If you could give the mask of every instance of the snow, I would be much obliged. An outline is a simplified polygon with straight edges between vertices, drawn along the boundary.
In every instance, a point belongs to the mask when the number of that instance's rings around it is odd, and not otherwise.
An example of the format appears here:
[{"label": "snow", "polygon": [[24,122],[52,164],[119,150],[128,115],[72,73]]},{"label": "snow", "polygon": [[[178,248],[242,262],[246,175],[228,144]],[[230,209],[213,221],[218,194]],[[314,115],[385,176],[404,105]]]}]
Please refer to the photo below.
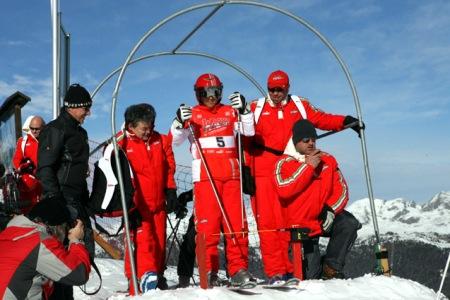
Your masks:
[{"label": "snow", "polygon": [[[212,299],[229,300],[247,300],[251,299],[257,300],[280,299],[284,298],[289,300],[302,299],[314,300],[319,299],[422,299],[436,299],[436,292],[416,282],[396,277],[366,275],[355,279],[339,280],[312,280],[302,281],[297,289],[288,292],[264,289],[260,286],[250,290],[259,294],[249,296],[238,294],[222,287],[204,290],[196,286],[183,289],[165,290],[167,291],[155,290],[133,298],[134,299],[143,299],[174,300],[178,299],[187,300],[199,299],[204,300]],[[93,296],[86,296],[78,287],[74,288],[74,299],[128,299],[125,293],[115,293],[127,289],[127,281],[123,274],[123,261],[108,259],[95,259],[102,274],[103,280],[102,288],[98,294]],[[165,275],[168,280],[169,285],[175,285],[177,280],[176,268],[167,268]],[[87,284],[87,291],[93,291],[98,284],[98,279],[95,274]]]},{"label": "snow", "polygon": [[[429,202],[419,205],[413,202],[400,198],[388,200],[375,199],[375,205],[380,233],[388,238],[419,241],[437,246],[443,248],[450,248],[450,241],[449,237],[450,229],[450,192],[440,192],[432,198]],[[362,229],[358,230],[358,241],[370,239],[374,235],[374,231],[370,209],[369,199],[365,198],[354,202],[347,209],[354,214],[363,225]]]}]

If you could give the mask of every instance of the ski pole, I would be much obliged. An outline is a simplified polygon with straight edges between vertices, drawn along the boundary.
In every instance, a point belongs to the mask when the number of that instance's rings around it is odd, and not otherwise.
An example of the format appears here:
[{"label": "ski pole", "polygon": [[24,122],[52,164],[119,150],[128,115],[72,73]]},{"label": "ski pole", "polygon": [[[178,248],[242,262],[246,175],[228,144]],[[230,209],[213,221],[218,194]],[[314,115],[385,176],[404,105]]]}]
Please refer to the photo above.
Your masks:
[{"label": "ski pole", "polygon": [[176,241],[179,248],[181,248],[181,244],[178,239],[177,234],[181,220],[182,219],[178,219],[176,224],[174,228],[173,225],[169,217],[167,219],[172,230],[171,234],[169,235],[168,240],[173,235],[172,241],[169,247],[169,250],[166,258],[165,265],[167,265],[169,257],[170,257],[171,251],[173,247],[175,241]]},{"label": "ski pole", "polygon": [[241,209],[241,231],[243,232],[245,228],[244,219],[244,207],[243,186],[243,178],[242,174],[243,168],[242,162],[243,162],[242,156],[241,133],[242,123],[239,112],[237,109],[235,110],[238,116],[238,123],[237,140],[239,168],[239,172],[240,176],[239,181],[240,179],[240,189]]},{"label": "ski pole", "polygon": [[445,279],[448,269],[450,262],[450,251],[449,253],[445,268],[444,267],[444,271],[442,275],[442,279],[440,285],[437,295],[436,300],[438,300],[440,299],[440,295],[442,290]]},{"label": "ski pole", "polygon": [[222,201],[221,200],[218,194],[217,189],[212,178],[209,168],[203,154],[202,149],[198,140],[195,136],[194,130],[192,124],[189,124],[189,130],[200,157],[201,161],[202,162],[204,166],[214,194],[216,199],[219,206],[219,208],[224,218],[226,226],[228,230],[232,236],[232,240],[235,245],[237,244],[234,234],[232,234],[232,230],[227,216],[223,207]]},{"label": "ski pole", "polygon": [[325,133],[318,135],[317,139],[320,139],[327,136],[332,135],[336,133],[340,132],[346,129],[350,128],[359,124],[359,121],[355,121],[355,122],[347,124],[342,130],[338,131],[329,131]]}]

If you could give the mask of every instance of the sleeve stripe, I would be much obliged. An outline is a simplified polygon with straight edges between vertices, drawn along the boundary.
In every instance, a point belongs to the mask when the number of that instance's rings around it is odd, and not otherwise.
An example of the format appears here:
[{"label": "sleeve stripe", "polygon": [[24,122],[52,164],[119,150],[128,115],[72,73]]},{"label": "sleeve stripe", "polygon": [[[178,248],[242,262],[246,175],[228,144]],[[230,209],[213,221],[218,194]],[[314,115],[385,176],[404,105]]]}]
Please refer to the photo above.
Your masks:
[{"label": "sleeve stripe", "polygon": [[282,178],[281,174],[281,170],[283,163],[293,160],[295,159],[291,157],[286,157],[277,162],[275,171],[277,183],[278,186],[282,186],[287,185],[291,183],[296,180],[297,177],[301,175],[302,172],[306,169],[307,165],[305,164],[301,164],[299,168],[289,177],[285,179]]},{"label": "sleeve stripe", "polygon": [[342,193],[341,195],[334,204],[333,206],[332,204],[332,209],[335,210],[341,206],[344,202],[347,196],[348,191],[347,189],[347,185],[343,183],[343,176],[340,170],[336,171],[339,175],[339,182],[341,183],[342,189]]}]

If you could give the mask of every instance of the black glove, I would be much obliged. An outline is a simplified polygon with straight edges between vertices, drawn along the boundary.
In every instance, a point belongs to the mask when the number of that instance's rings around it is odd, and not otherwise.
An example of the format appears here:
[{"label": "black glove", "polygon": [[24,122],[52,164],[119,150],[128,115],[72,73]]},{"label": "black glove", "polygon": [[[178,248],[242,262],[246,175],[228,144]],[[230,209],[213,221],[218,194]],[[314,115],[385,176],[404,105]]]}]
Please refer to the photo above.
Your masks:
[{"label": "black glove", "polygon": [[175,208],[176,218],[181,219],[182,219],[187,216],[188,210],[186,207],[187,203],[193,200],[193,193],[192,188],[191,190],[183,192],[178,196],[177,207]]},{"label": "black glove", "polygon": [[335,216],[333,209],[328,206],[329,205],[324,205],[324,206],[320,214],[319,213],[319,218],[322,222],[321,226],[324,232],[328,233],[331,230],[332,226]]},{"label": "black glove", "polygon": [[17,171],[20,173],[18,174],[32,174],[35,169],[35,166],[31,159],[24,157],[21,161]]},{"label": "black glove", "polygon": [[177,204],[178,200],[177,199],[176,189],[169,188],[165,190],[166,200],[166,213],[169,214],[175,211]]},{"label": "black glove", "polygon": [[360,122],[362,123],[362,126],[359,125],[359,121],[358,119],[353,117],[354,116],[347,115],[344,120],[343,125],[346,126],[353,123],[357,122],[357,123],[349,128],[353,129],[356,133],[357,131],[359,138],[360,136],[360,129],[365,129],[365,125],[364,122]]}]

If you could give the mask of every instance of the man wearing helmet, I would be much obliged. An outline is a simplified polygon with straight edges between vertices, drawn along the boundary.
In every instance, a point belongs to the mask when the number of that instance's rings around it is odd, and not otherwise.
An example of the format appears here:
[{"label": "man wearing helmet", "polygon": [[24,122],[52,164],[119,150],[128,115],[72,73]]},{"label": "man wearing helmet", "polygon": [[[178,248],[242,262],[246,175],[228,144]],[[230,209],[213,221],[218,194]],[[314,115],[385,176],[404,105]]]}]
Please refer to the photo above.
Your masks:
[{"label": "man wearing helmet", "polygon": [[[171,129],[174,144],[179,145],[188,137],[191,143],[191,152],[194,159],[192,163],[192,173],[194,185],[194,204],[195,222],[197,233],[197,242],[200,235],[206,238],[206,268],[208,272],[208,286],[218,285],[219,256],[217,247],[219,242],[221,228],[225,232],[226,244],[227,269],[231,284],[236,286],[247,283],[253,279],[248,272],[248,237],[246,233],[234,234],[240,231],[247,232],[247,223],[240,197],[240,181],[238,155],[236,144],[235,130],[237,122],[241,119],[240,133],[247,136],[253,136],[254,130],[253,115],[250,111],[243,96],[236,92],[230,96],[231,106],[221,103],[223,84],[215,74],[202,74],[197,80],[194,86],[195,93],[199,104],[192,108],[183,104],[179,108]],[[212,178],[207,175],[208,170]],[[196,251],[199,256],[198,245]],[[200,154],[203,154],[204,163]],[[190,135],[190,129],[194,135]],[[201,149],[196,146],[197,142]]]},{"label": "man wearing helmet", "polygon": [[[347,125],[359,121],[351,116],[334,115],[326,113],[315,107],[305,98],[289,94],[290,83],[288,75],[284,71],[278,70],[271,73],[267,80],[268,96],[252,102],[251,107],[255,117],[255,134],[247,149],[250,155],[253,174],[255,176],[256,190],[252,203],[259,231],[261,252],[266,274],[269,278],[269,283],[285,280],[292,276],[293,268],[288,256],[289,233],[275,230],[285,228],[285,214],[275,187],[271,180],[274,170],[275,163],[287,148],[292,147],[291,137],[293,124],[300,119],[308,119],[316,127],[323,130],[341,130]],[[358,132],[365,127],[359,127],[360,123],[351,127]]]},{"label": "man wearing helmet", "polygon": [[39,182],[35,177],[36,173],[38,145],[38,138],[42,129],[45,125],[43,118],[39,116],[29,116],[24,123],[22,129],[26,134],[26,135],[18,139],[15,153],[13,159],[13,165],[19,175],[19,184],[21,205],[22,213],[26,214],[39,200],[42,192],[42,188]]}]

